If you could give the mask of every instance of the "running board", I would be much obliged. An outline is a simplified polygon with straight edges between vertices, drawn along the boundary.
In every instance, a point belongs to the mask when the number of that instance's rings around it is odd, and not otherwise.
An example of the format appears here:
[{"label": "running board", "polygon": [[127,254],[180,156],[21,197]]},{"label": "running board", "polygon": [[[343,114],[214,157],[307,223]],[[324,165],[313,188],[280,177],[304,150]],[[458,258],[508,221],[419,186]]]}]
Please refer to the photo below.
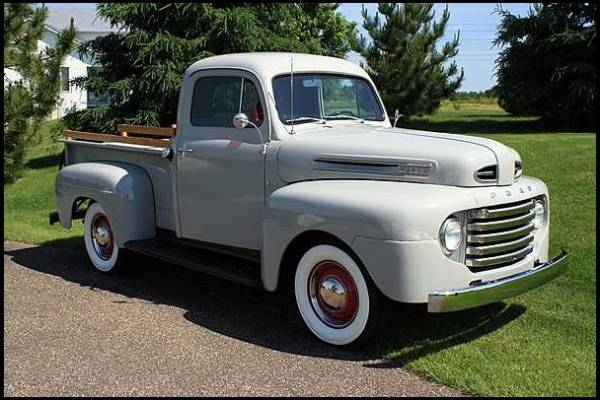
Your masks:
[{"label": "running board", "polygon": [[260,278],[260,263],[251,261],[230,255],[223,254],[193,246],[173,237],[160,235],[156,238],[144,240],[129,241],[123,245],[126,249],[201,272],[213,276],[248,286],[262,288],[262,282]]}]

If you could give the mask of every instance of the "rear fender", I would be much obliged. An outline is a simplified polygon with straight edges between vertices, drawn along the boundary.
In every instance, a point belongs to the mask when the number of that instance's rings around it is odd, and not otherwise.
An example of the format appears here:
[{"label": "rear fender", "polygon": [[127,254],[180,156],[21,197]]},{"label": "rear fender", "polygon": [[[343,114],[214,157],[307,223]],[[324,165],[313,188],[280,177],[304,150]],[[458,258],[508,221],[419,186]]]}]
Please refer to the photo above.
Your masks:
[{"label": "rear fender", "polygon": [[55,186],[55,191],[59,207],[59,219],[62,226],[67,229],[71,228],[75,201],[79,199],[90,199],[101,204],[108,214],[111,221],[116,243],[121,247],[126,241],[153,238],[156,234],[154,195],[150,178],[144,170],[136,166],[124,163],[110,162],[86,162],[68,166],[62,169],[57,176]]}]

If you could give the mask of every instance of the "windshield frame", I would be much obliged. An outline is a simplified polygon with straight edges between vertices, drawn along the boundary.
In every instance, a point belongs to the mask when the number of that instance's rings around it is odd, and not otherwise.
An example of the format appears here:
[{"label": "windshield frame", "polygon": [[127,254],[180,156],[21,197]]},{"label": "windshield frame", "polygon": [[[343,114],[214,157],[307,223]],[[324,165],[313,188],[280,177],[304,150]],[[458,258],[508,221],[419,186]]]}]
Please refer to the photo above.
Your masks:
[{"label": "windshield frame", "polygon": [[[371,93],[376,102],[381,118],[377,119],[358,117],[364,121],[383,122],[386,118],[386,113],[380,98],[373,84],[368,80],[361,76],[347,73],[336,73],[315,71],[313,72],[304,72],[294,73],[294,78],[298,77],[316,75],[320,76],[335,77],[346,79],[352,79],[359,80],[366,84],[366,86]],[[290,78],[291,73],[285,73],[279,74],[272,77],[271,81],[273,93],[273,100],[275,105],[275,109],[278,118],[281,123],[287,126],[313,122],[319,122],[317,121],[306,121],[286,122],[281,116],[277,107],[275,92],[275,80],[284,77]],[[339,118],[333,119],[327,119],[323,114],[319,118],[328,121],[350,121],[355,120],[350,118],[346,119]],[[299,114],[298,116],[294,116],[294,118],[303,117]]]}]

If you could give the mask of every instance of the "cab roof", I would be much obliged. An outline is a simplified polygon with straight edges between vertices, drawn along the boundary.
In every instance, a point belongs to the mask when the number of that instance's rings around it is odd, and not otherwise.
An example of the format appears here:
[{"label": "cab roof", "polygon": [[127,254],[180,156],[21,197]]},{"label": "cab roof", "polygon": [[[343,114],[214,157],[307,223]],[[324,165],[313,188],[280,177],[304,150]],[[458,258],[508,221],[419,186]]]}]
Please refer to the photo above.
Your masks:
[{"label": "cab roof", "polygon": [[198,61],[189,66],[186,71],[186,76],[190,76],[198,70],[212,68],[225,69],[229,68],[249,70],[264,81],[270,81],[274,76],[290,73],[292,58],[294,73],[301,73],[314,72],[348,74],[363,77],[370,81],[368,74],[359,66],[347,60],[333,57],[298,53],[276,52],[256,52],[252,53],[237,53],[208,57]]}]

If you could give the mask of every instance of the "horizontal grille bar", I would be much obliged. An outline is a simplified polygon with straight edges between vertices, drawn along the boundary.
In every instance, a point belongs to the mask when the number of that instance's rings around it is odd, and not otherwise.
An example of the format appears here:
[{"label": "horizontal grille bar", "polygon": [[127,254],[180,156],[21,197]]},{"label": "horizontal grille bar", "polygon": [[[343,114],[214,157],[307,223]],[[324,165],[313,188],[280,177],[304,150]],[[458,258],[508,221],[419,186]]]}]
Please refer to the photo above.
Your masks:
[{"label": "horizontal grille bar", "polygon": [[488,257],[476,258],[466,258],[466,265],[470,267],[485,267],[493,265],[502,264],[513,262],[521,259],[533,251],[533,247],[534,246],[530,245],[522,249],[511,253]]},{"label": "horizontal grille bar", "polygon": [[533,235],[529,235],[525,237],[517,239],[512,241],[488,245],[480,246],[471,246],[467,247],[466,252],[467,255],[490,255],[502,253],[522,248],[534,240]]},{"label": "horizontal grille bar", "polygon": [[480,244],[491,243],[514,239],[524,236],[528,234],[534,230],[534,223],[530,223],[526,225],[512,230],[507,230],[499,232],[488,233],[480,234],[467,234],[467,242],[471,243]]},{"label": "horizontal grille bar", "polygon": [[477,272],[500,267],[516,262],[522,259],[533,250],[533,245],[535,228],[533,222],[535,215],[535,198],[506,204],[496,205],[467,211],[467,234],[465,252],[465,263],[472,271]]},{"label": "horizontal grille bar", "polygon": [[512,216],[522,214],[534,209],[534,201],[530,201],[526,203],[499,208],[485,208],[481,209],[471,210],[468,213],[469,218],[482,219],[494,218],[498,218]]},{"label": "horizontal grille bar", "polygon": [[496,220],[498,221],[473,222],[468,224],[468,231],[492,231],[509,228],[515,227],[530,222],[534,217],[534,212],[530,210],[527,214],[520,216],[508,219]]}]

